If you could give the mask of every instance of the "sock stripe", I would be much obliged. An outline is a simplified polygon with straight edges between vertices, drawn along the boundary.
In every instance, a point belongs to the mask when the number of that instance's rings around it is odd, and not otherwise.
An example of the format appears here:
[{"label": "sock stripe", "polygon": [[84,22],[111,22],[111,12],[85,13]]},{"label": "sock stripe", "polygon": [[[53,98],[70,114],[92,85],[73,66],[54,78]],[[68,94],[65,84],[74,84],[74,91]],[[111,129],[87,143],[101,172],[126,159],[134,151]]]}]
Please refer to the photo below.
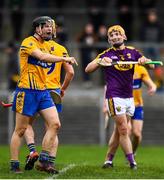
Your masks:
[{"label": "sock stripe", "polygon": [[28,145],[29,151],[31,152],[35,152],[36,151],[35,144],[33,143],[29,144]]},{"label": "sock stripe", "polygon": [[49,161],[50,163],[54,163],[56,158],[57,157],[51,156],[49,156]]}]

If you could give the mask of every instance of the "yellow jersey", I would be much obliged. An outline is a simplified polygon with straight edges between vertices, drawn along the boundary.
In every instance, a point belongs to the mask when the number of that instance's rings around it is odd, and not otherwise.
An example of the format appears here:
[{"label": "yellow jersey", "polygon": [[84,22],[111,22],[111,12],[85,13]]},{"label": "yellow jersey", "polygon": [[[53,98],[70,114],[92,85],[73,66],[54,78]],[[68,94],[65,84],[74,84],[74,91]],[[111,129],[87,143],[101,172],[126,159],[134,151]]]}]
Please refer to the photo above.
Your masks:
[{"label": "yellow jersey", "polygon": [[134,73],[133,78],[133,94],[135,105],[135,107],[142,106],[143,106],[142,90],[142,88],[141,90],[143,80],[151,79],[150,78],[150,77],[147,70],[146,69],[146,68],[140,65],[135,65]]},{"label": "yellow jersey", "polygon": [[20,78],[18,82],[18,87],[20,88],[24,88],[36,90],[42,90],[46,89],[46,79],[48,68],[52,66],[50,65],[53,63],[48,63],[41,61],[36,58],[31,56],[32,52],[37,49],[41,49],[40,50],[45,53],[50,53],[49,50],[49,45],[47,41],[41,42],[38,41],[35,37],[31,36],[25,39],[24,39],[20,47],[19,53],[20,69]]},{"label": "yellow jersey", "polygon": [[[52,63],[50,67],[48,69],[46,83],[46,88],[48,89],[52,89],[61,88],[60,77],[61,79],[61,69],[63,62],[58,62],[56,63]],[[67,51],[65,47],[59,44],[52,40],[50,42],[49,40],[50,53],[54,55],[62,57],[63,55],[63,57],[67,57],[69,56]]]}]

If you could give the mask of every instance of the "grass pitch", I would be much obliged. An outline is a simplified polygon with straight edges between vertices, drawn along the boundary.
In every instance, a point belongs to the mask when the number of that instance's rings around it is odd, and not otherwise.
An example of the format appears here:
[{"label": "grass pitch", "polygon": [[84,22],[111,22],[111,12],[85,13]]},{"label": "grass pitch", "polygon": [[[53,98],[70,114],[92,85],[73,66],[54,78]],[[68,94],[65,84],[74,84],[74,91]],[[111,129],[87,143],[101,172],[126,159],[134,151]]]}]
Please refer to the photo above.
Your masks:
[{"label": "grass pitch", "polygon": [[[102,169],[101,167],[103,163],[107,148],[106,146],[100,147],[102,146],[92,145],[83,146],[81,145],[61,145],[58,151],[58,155],[56,161],[56,165],[60,172],[59,175],[51,175],[43,172],[39,172],[34,169],[30,171],[26,171],[22,174],[17,174],[19,175],[14,174],[9,171],[9,146],[0,146],[0,179],[44,179],[164,179],[164,147],[155,147],[151,146],[141,147],[138,150],[136,159],[138,164],[138,169],[134,171],[129,168],[126,163],[125,158],[121,150],[118,151],[114,160],[114,168],[110,169]],[[21,167],[23,170],[24,166],[25,158],[28,153],[27,147],[22,147],[21,150],[20,160],[21,162]],[[36,149],[40,152],[40,147]]]}]

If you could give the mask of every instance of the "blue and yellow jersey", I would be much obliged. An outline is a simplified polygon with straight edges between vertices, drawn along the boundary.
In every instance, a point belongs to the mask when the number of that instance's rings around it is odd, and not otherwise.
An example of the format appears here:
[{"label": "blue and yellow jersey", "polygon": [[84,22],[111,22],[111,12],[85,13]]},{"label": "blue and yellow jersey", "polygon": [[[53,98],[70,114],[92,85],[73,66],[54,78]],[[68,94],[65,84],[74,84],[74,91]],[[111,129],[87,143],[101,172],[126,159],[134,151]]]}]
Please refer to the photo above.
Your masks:
[{"label": "blue and yellow jersey", "polygon": [[142,82],[145,80],[150,79],[150,77],[145,67],[144,67],[140,65],[135,65],[135,67],[133,79],[133,95],[136,108],[138,106],[143,106],[142,90],[141,88],[142,86]]},{"label": "blue and yellow jersey", "polygon": [[[61,87],[60,78],[61,74],[61,70],[62,64],[64,62],[56,62],[58,63],[52,63],[50,68],[49,66],[49,69],[47,73],[46,85],[47,89],[54,89],[59,88]],[[62,57],[62,56],[67,57],[68,57],[68,53],[65,47],[59,44],[52,40],[50,42],[49,40],[50,53],[54,55]]]},{"label": "blue and yellow jersey", "polygon": [[27,38],[22,42],[19,52],[20,70],[20,78],[18,82],[18,86],[19,88],[23,88],[37,90],[42,90],[46,89],[46,79],[48,68],[52,66],[50,65],[53,63],[47,63],[39,60],[34,57],[31,56],[32,52],[37,49],[39,49],[43,52],[45,53],[49,53],[49,46],[48,42],[45,41],[41,43],[35,37],[31,36]]}]

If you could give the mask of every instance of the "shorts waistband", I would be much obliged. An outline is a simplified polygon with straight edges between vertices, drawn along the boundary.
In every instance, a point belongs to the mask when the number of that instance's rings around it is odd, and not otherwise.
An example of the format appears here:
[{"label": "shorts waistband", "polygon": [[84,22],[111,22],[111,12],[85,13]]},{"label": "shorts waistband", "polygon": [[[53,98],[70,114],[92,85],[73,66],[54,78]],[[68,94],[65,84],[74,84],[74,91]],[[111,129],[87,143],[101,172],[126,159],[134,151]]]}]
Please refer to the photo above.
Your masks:
[{"label": "shorts waistband", "polygon": [[46,92],[47,90],[48,89],[40,90],[31,89],[21,88],[17,87],[16,90],[17,91],[32,92],[30,93],[35,92]]}]

